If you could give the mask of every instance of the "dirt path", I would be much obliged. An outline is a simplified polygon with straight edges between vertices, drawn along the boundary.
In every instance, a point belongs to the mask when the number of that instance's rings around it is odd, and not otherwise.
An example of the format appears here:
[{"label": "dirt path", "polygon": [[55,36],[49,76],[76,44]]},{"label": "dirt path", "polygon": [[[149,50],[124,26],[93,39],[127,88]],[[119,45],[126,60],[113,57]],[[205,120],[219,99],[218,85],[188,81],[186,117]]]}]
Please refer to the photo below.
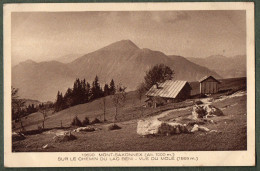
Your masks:
[{"label": "dirt path", "polygon": [[152,116],[148,119],[153,119],[151,120],[155,119],[159,119],[164,117],[168,115],[168,114],[173,112],[186,110],[192,108],[192,106],[187,106],[189,107],[174,109],[163,112],[161,114],[154,116]]},{"label": "dirt path", "polygon": [[[238,92],[237,92],[231,95],[224,96],[220,96],[220,98],[215,100],[212,98],[211,97],[207,98],[199,99],[200,100],[204,103],[202,104],[210,104],[214,102],[217,102],[225,100],[231,98],[245,96],[246,94],[246,92],[244,91],[240,91]],[[154,119],[159,119],[165,117],[170,113],[180,111],[191,109],[194,106],[188,106],[188,107],[176,109],[174,109],[163,112],[162,113],[155,116],[152,116],[147,119],[149,119],[153,120]],[[235,103],[234,105],[236,105]]]}]

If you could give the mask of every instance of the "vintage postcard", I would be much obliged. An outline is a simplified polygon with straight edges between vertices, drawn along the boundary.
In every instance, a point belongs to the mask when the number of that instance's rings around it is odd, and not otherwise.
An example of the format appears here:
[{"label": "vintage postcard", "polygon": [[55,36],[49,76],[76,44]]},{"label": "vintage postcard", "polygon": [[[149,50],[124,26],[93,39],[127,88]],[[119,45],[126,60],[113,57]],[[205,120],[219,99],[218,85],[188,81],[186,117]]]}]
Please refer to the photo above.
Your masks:
[{"label": "vintage postcard", "polygon": [[221,3],[211,3],[86,3],[4,4],[4,167],[61,167],[140,166],[255,166],[255,64],[254,3],[239,2]]}]

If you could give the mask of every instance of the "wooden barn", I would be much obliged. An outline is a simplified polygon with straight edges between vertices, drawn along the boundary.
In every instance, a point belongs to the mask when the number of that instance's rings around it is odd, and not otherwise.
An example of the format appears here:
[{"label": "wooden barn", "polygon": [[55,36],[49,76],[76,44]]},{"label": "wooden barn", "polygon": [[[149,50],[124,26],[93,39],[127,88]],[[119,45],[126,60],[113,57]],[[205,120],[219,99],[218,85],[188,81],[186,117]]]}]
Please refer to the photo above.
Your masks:
[{"label": "wooden barn", "polygon": [[199,80],[200,84],[200,94],[213,94],[218,92],[219,88],[219,86],[220,82],[212,76],[207,76],[203,77],[203,78]]},{"label": "wooden barn", "polygon": [[147,91],[146,96],[149,98],[146,100],[147,106],[152,107],[156,107],[160,105],[162,105],[166,103],[176,102],[184,100],[190,97],[191,90],[191,86],[190,85],[187,81],[175,80],[176,81],[171,80],[167,80],[167,81],[152,86],[148,92]]}]

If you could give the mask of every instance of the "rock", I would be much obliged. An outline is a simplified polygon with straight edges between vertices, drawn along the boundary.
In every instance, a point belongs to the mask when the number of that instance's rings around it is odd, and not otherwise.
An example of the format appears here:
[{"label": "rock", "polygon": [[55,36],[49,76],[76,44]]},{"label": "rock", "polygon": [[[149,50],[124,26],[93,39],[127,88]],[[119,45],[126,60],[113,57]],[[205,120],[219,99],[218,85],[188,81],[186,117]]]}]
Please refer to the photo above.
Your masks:
[{"label": "rock", "polygon": [[23,135],[25,134],[23,134],[19,132],[20,133],[14,132],[12,132],[12,141],[17,141],[26,139],[27,138]]},{"label": "rock", "polygon": [[57,130],[55,134],[57,135],[55,136],[62,136],[70,133],[68,132],[70,131],[58,130]]},{"label": "rock", "polygon": [[195,119],[202,118],[208,118],[218,116],[222,116],[223,114],[223,112],[218,108],[214,106],[209,104],[206,104],[202,106],[194,105],[193,108],[192,115],[192,119],[197,120]]},{"label": "rock", "polygon": [[83,131],[88,132],[92,132],[96,130],[92,127],[86,126],[88,127],[80,127],[72,131],[76,132],[80,132]]},{"label": "rock", "polygon": [[193,107],[192,116],[194,120],[195,118],[195,120],[199,118],[202,118],[207,114],[203,107],[203,106],[194,105]]},{"label": "rock", "polygon": [[54,141],[57,142],[64,142],[71,141],[76,139],[78,138],[69,132],[69,134],[62,135],[56,136],[53,137]]},{"label": "rock", "polygon": [[198,127],[198,125],[196,123],[191,130],[190,132],[195,132],[199,130]]},{"label": "rock", "polygon": [[170,135],[182,133],[186,133],[188,130],[186,127],[186,125],[183,125],[179,123],[173,122],[166,122],[160,121],[157,119],[151,119],[147,120],[140,120],[138,121],[137,130],[137,134],[144,136],[147,135],[154,135],[159,134],[166,135]]},{"label": "rock", "polygon": [[158,128],[161,126],[162,122],[157,119],[152,120],[152,119],[150,120],[139,120],[137,126],[137,134],[142,135],[157,134],[158,134]]},{"label": "rock", "polygon": [[213,133],[217,133],[219,131],[215,130],[211,130],[208,132]]},{"label": "rock", "polygon": [[46,149],[48,146],[48,144],[47,144],[42,147],[44,149]]},{"label": "rock", "polygon": [[223,112],[218,108],[212,105],[208,104],[207,104],[203,106],[203,108],[206,112],[208,116],[214,115],[213,116],[215,115],[216,116],[222,116],[223,114]]},{"label": "rock", "polygon": [[190,132],[198,132],[196,131],[208,132],[211,131],[207,128],[202,126],[200,126],[196,124],[195,124]]},{"label": "rock", "polygon": [[209,122],[213,124],[215,123],[214,120],[210,120]]},{"label": "rock", "polygon": [[198,129],[200,131],[207,132],[211,131],[207,128],[202,126],[199,126]]}]

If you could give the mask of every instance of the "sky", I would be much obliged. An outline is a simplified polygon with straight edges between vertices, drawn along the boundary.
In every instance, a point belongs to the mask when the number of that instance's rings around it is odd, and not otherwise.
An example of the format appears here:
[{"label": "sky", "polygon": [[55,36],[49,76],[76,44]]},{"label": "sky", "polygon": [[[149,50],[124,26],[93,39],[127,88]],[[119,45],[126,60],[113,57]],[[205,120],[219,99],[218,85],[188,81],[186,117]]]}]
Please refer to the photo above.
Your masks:
[{"label": "sky", "polygon": [[128,39],[135,43],[139,48],[147,48],[160,51],[168,55],[180,55],[186,57],[197,57],[201,58],[213,55],[223,55],[228,57],[246,54],[246,11],[230,11],[147,11],[103,12],[16,12],[12,13],[11,24],[11,30],[12,62],[14,64],[30,59],[36,61],[54,60],[59,57],[74,54],[86,54],[117,41]]}]

